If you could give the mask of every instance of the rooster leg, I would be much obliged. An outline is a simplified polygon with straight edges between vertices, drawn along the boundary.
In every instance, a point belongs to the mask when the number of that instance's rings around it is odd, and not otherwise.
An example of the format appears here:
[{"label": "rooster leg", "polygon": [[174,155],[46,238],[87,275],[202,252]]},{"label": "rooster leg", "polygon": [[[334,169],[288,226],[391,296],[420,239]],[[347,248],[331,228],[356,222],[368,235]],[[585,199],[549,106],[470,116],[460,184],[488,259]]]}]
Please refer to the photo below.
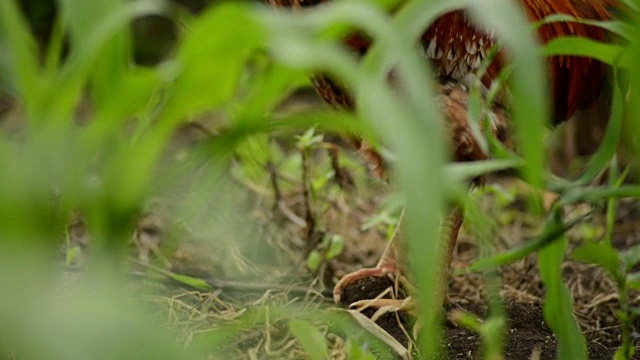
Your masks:
[{"label": "rooster leg", "polygon": [[333,292],[334,300],[336,304],[341,304],[346,290],[353,287],[361,288],[361,291],[365,291],[367,286],[366,279],[376,278],[380,280],[387,279],[390,285],[396,282],[396,275],[399,273],[398,268],[398,253],[396,249],[400,230],[399,230],[403,215],[402,214],[395,232],[391,240],[387,245],[380,259],[374,268],[364,268],[351,273],[344,276],[336,285]]},{"label": "rooster leg", "polygon": [[461,207],[455,206],[450,212],[448,217],[445,221],[441,230],[442,234],[448,238],[448,253],[447,262],[445,265],[449,270],[453,259],[453,254],[462,225],[464,217],[464,212]]},{"label": "rooster leg", "polygon": [[[366,268],[347,275],[341,279],[334,289],[334,299],[338,304],[349,301],[343,298],[346,289],[356,285],[356,290],[362,293],[368,293],[367,285],[371,283],[365,280],[387,278],[389,286],[373,296],[361,298],[348,304],[350,308],[361,311],[368,308],[377,309],[372,317],[374,321],[386,313],[391,312],[403,311],[416,315],[416,303],[411,296],[401,297],[402,289],[409,294],[416,293],[415,289],[400,272],[397,247],[401,245],[402,240],[397,232],[384,252],[375,268]],[[454,207],[443,221],[440,231],[441,235],[441,241],[447,241],[447,261],[444,265],[448,269],[451,263],[453,252],[463,220],[463,210],[459,207]]]}]

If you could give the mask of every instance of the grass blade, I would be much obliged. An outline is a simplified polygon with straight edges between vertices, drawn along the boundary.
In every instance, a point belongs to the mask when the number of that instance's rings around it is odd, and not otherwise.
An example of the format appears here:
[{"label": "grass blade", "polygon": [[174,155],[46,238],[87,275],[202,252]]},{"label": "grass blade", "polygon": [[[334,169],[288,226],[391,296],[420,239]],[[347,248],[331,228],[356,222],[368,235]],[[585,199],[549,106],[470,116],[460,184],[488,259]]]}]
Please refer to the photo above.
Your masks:
[{"label": "grass blade", "polygon": [[326,341],[322,333],[317,328],[307,321],[297,320],[289,321],[289,327],[293,334],[303,347],[311,360],[321,360],[328,359],[329,355]]},{"label": "grass blade", "polygon": [[[561,360],[574,360],[587,359],[585,339],[573,316],[572,298],[562,279],[561,268],[565,251],[568,245],[568,240],[564,235],[560,235],[558,239],[539,251],[538,258],[541,278],[545,285],[546,291],[544,305],[544,313],[546,322],[556,335],[558,339],[558,353],[557,358]],[[559,212],[553,219],[559,224]]]}]

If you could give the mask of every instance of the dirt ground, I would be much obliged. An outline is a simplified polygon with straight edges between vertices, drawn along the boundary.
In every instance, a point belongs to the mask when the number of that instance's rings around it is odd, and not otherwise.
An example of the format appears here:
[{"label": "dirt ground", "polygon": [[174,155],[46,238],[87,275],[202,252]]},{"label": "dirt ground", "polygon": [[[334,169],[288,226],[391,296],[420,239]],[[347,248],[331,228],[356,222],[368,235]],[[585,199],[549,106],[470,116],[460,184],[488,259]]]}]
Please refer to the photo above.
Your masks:
[{"label": "dirt ground", "polygon": [[[504,353],[506,359],[555,359],[557,343],[552,332],[545,323],[542,308],[544,287],[540,280],[534,255],[524,260],[501,268],[502,286],[500,293],[507,316],[507,330]],[[563,267],[564,279],[574,298],[574,314],[587,338],[590,359],[611,359],[615,350],[620,344],[620,328],[614,312],[619,309],[615,283],[599,268],[573,261],[566,261]],[[476,315],[481,319],[486,318],[487,308],[486,293],[481,275],[476,274],[453,277],[450,281],[446,310],[448,314],[455,310],[462,310]],[[449,359],[481,359],[481,339],[478,334],[447,321],[445,343]],[[618,249],[623,250],[639,243],[640,227],[637,222],[640,217],[640,203],[636,201],[621,201],[618,207],[614,243]],[[473,236],[463,232],[458,246],[453,268],[465,268],[478,257],[478,247]],[[519,218],[504,228],[503,237],[505,243],[497,247],[510,247],[522,240],[521,235],[526,227],[526,216],[520,213]],[[389,330],[400,341],[406,344],[406,338],[393,319],[383,317],[377,323]],[[389,282],[370,280],[373,284],[364,285],[375,293],[393,284]],[[636,346],[640,348],[640,322],[636,321],[634,336]],[[372,294],[350,294],[350,298],[344,302],[357,301],[358,297],[371,298]],[[505,186],[513,185],[513,180],[502,178],[501,183]],[[568,234],[577,241],[581,231],[577,230]],[[604,224],[604,218],[599,216],[593,220],[593,224]],[[485,205],[492,208],[494,199],[488,198]],[[635,292],[635,303],[640,302],[640,296]],[[368,316],[374,311],[367,311]]]},{"label": "dirt ground", "polygon": [[[506,359],[555,359],[557,343],[552,332],[545,323],[542,310],[543,286],[540,281],[534,259],[530,258],[524,261],[501,268],[503,284],[501,294],[507,317],[507,331],[504,353]],[[620,333],[614,313],[617,308],[617,297],[614,284],[601,270],[584,264],[568,261],[564,267],[565,281],[573,292],[575,303],[575,314],[587,338],[590,359],[611,359],[619,342]],[[458,309],[477,315],[481,319],[486,317],[487,304],[484,298],[484,288],[482,278],[476,274],[451,278],[449,290],[449,301],[446,307],[447,314]],[[448,321],[446,325],[445,346],[449,359],[474,359],[481,358],[481,339],[478,334]],[[622,249],[638,243],[636,231],[628,232],[630,222],[634,222],[640,204],[636,202],[625,202],[620,205],[618,228],[614,242]],[[461,268],[470,263],[477,255],[476,247],[471,236],[463,234],[454,267]],[[346,303],[364,298],[371,298],[389,286],[393,286],[392,282],[375,279],[368,279],[368,283],[356,285],[364,288],[371,289],[369,293],[356,292],[347,295]],[[377,322],[402,343],[407,344],[406,337],[393,317],[385,315]],[[371,316],[374,310],[366,310],[364,314]],[[636,332],[636,344],[640,346]]]}]

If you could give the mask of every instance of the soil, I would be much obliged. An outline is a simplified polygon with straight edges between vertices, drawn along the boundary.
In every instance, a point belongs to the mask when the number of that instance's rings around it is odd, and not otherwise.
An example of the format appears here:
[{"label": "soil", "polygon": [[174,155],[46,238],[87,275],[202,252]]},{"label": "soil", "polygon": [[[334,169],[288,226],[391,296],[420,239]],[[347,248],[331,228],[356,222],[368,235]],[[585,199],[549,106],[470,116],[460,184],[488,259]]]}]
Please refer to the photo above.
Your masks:
[{"label": "soil", "polygon": [[[356,301],[374,299],[384,292],[387,288],[396,289],[394,280],[388,277],[369,277],[356,280],[345,288],[339,306],[347,307]],[[411,329],[412,321],[409,314],[405,312],[399,312],[399,320],[394,312],[389,312],[380,316],[375,323],[384,329],[404,346],[407,347],[410,340],[407,335],[406,329]],[[406,298],[406,293],[401,289],[398,291],[393,291],[381,298],[385,299],[402,299]],[[364,315],[371,318],[376,312],[377,308],[367,308],[361,311]]]},{"label": "soil", "polygon": [[[513,299],[504,303],[507,318],[506,335],[504,350],[505,359],[556,359],[557,344],[554,334],[545,323],[542,308],[539,304],[518,302]],[[444,344],[447,359],[482,359],[481,337],[477,333],[448,321],[445,331]],[[389,287],[394,288],[393,279],[373,277],[358,280],[348,286],[344,292],[342,305],[365,299],[372,299]],[[405,329],[411,329],[412,318],[406,313],[402,311],[399,322],[394,313],[386,313],[375,322],[406,347],[409,342]],[[476,315],[481,319],[487,317],[485,304],[472,303],[462,304],[457,302],[449,304],[445,310],[449,313],[454,310],[463,310],[469,313]],[[606,346],[595,340],[588,343],[589,359],[612,359],[615,349]],[[366,309],[361,312],[370,318],[374,313],[375,309]],[[392,298],[389,294],[383,298]],[[406,294],[402,292],[400,297]]]},{"label": "soil", "polygon": [[[542,298],[544,294],[533,257],[520,263],[502,268],[502,277],[505,284],[501,293],[507,318],[506,336],[503,353],[506,359],[556,359],[557,343],[554,335],[545,322],[542,307]],[[589,359],[611,359],[619,343],[619,328],[614,314],[617,307],[615,292],[615,286],[601,270],[595,267],[568,261],[565,265],[564,274],[568,287],[574,291],[575,314],[586,335]],[[479,276],[474,274],[451,278],[448,297],[449,302],[445,309],[448,314],[455,310],[461,310],[476,315],[480,320],[486,317],[487,310],[482,281]],[[444,342],[448,359],[482,359],[481,336],[448,320]],[[618,214],[613,242],[618,249],[623,250],[639,243],[637,225],[640,218],[640,204],[636,201],[622,201],[618,207]],[[385,289],[394,286],[394,282],[387,278],[367,278],[355,282],[345,289],[343,305],[359,300],[374,298]],[[376,322],[404,346],[409,342],[402,327],[409,328],[412,319],[403,312],[400,325],[392,314],[385,314]],[[473,239],[463,234],[453,266],[461,269],[476,257],[478,250]],[[369,317],[375,310],[367,309],[363,313]],[[635,332],[640,328],[640,323],[636,322]],[[394,294],[402,299],[404,293]],[[636,345],[640,348],[636,332]]]},{"label": "soil", "polygon": [[[506,329],[507,333],[503,356],[507,359],[556,359],[557,342],[552,332],[545,323],[541,305],[529,304],[510,301],[505,306],[508,321]],[[472,331],[448,323],[446,339],[447,359],[482,359],[480,336]],[[588,342],[589,359],[611,359],[615,350],[602,345],[596,341]],[[477,315],[482,318],[486,315],[480,311]],[[464,309],[472,312],[470,309]]]}]

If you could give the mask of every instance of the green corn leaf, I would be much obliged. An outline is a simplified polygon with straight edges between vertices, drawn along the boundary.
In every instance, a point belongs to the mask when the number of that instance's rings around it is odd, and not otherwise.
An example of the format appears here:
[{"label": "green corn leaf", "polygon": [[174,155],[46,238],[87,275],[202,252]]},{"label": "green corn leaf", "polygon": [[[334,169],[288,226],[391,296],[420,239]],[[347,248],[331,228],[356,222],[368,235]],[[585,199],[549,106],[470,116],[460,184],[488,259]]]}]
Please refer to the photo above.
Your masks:
[{"label": "green corn leaf", "polygon": [[486,160],[463,163],[454,163],[445,165],[444,172],[445,179],[451,179],[448,181],[462,182],[483,175],[498,171],[514,168],[522,167],[524,162],[520,159],[515,158],[515,159]]},{"label": "green corn leaf", "polygon": [[521,169],[525,179],[534,185],[542,185],[544,156],[541,147],[545,125],[548,121],[548,104],[546,100],[544,68],[539,48],[527,26],[521,26],[528,23],[526,17],[515,3],[500,1],[471,2],[471,14],[482,24],[495,31],[497,37],[501,39],[510,52],[514,69],[510,77],[510,88],[514,101],[512,107],[512,113],[519,147],[522,153],[525,162]]},{"label": "green corn leaf", "polygon": [[90,70],[89,75],[92,83],[93,97],[98,106],[113,97],[112,83],[114,79],[121,78],[127,69],[130,56],[130,37],[128,25],[129,17],[125,16],[121,21],[113,21],[114,29],[109,36],[105,37],[99,43],[89,43],[94,38],[86,35],[94,33],[104,23],[104,19],[115,18],[115,14],[123,8],[123,1],[99,0],[94,1],[70,0],[61,0],[62,12],[69,28],[70,41],[73,49],[78,49],[92,47],[99,49]]},{"label": "green corn leaf", "polygon": [[609,244],[603,241],[597,243],[593,242],[589,242],[575,249],[572,254],[572,258],[579,261],[595,264],[601,267],[610,273],[615,278],[620,278],[621,262],[615,249]]},{"label": "green corn leaf", "polygon": [[623,46],[600,42],[583,37],[575,36],[562,36],[554,39],[548,42],[543,49],[543,53],[547,56],[564,55],[569,55],[582,56],[594,58],[611,65],[616,65],[623,68],[630,68],[632,65],[631,59]]},{"label": "green corn leaf", "polygon": [[[561,235],[571,228],[585,219],[589,215],[587,214],[560,225],[554,221],[547,221],[541,235],[530,241],[513,249],[509,250],[488,258],[478,260],[470,266],[459,273],[473,272],[511,263],[520,260],[536,251],[541,250],[559,239]],[[556,207],[550,215],[552,217],[556,216],[559,209]]]},{"label": "green corn leaf", "polygon": [[13,0],[5,0],[0,2],[0,89],[4,87],[11,92],[22,98],[27,106],[31,105],[37,97],[39,90],[37,85],[38,67],[38,55],[36,43],[31,34],[24,18]]},{"label": "green corn leaf", "polygon": [[177,57],[179,73],[170,91],[171,94],[162,117],[165,127],[172,128],[180,119],[188,114],[201,112],[216,107],[229,100],[236,90],[247,60],[264,40],[264,30],[250,14],[247,4],[236,2],[229,2],[221,5],[212,7],[202,14],[192,23],[184,40],[178,50]]},{"label": "green corn leaf", "polygon": [[574,185],[585,185],[590,183],[609,166],[611,159],[617,150],[622,130],[624,100],[618,83],[613,83],[612,107],[612,111],[604,138],[597,152],[593,156],[584,174],[578,179],[574,181]]},{"label": "green corn leaf", "polygon": [[627,24],[620,21],[601,21],[586,19],[582,19],[566,14],[555,14],[546,17],[533,25],[536,29],[545,24],[551,24],[559,22],[572,22],[584,24],[600,28],[627,39],[631,38],[632,28]]},{"label": "green corn leaf", "polygon": [[[91,82],[92,96],[99,111],[122,102],[118,86],[120,86],[129,73],[130,66],[129,37],[128,27],[131,20],[139,16],[161,13],[162,9],[158,2],[141,1],[121,2],[99,1],[94,8],[91,2],[72,0],[61,0],[62,16],[70,30],[70,43],[69,56],[56,72],[51,64],[51,60],[48,68],[50,76],[56,79],[46,88],[48,100],[42,107],[40,116],[45,118],[70,119],[77,106],[87,82]],[[56,58],[54,54],[49,56]]]},{"label": "green corn leaf", "polygon": [[596,187],[590,188],[582,187],[578,187],[571,189],[567,189],[566,192],[559,201],[560,205],[566,205],[581,202],[590,202],[592,203],[613,197],[621,198],[630,197],[640,198],[640,186],[632,185],[624,185],[614,188],[608,188]]},{"label": "green corn leaf", "polygon": [[556,335],[558,339],[558,353],[557,358],[561,360],[572,360],[587,359],[587,355],[585,341],[584,337],[573,316],[572,298],[562,279],[561,269],[564,253],[569,242],[563,234],[558,240],[553,242],[548,246],[540,250],[538,257],[541,277],[545,285],[546,291],[544,303],[544,313],[546,322]]}]

